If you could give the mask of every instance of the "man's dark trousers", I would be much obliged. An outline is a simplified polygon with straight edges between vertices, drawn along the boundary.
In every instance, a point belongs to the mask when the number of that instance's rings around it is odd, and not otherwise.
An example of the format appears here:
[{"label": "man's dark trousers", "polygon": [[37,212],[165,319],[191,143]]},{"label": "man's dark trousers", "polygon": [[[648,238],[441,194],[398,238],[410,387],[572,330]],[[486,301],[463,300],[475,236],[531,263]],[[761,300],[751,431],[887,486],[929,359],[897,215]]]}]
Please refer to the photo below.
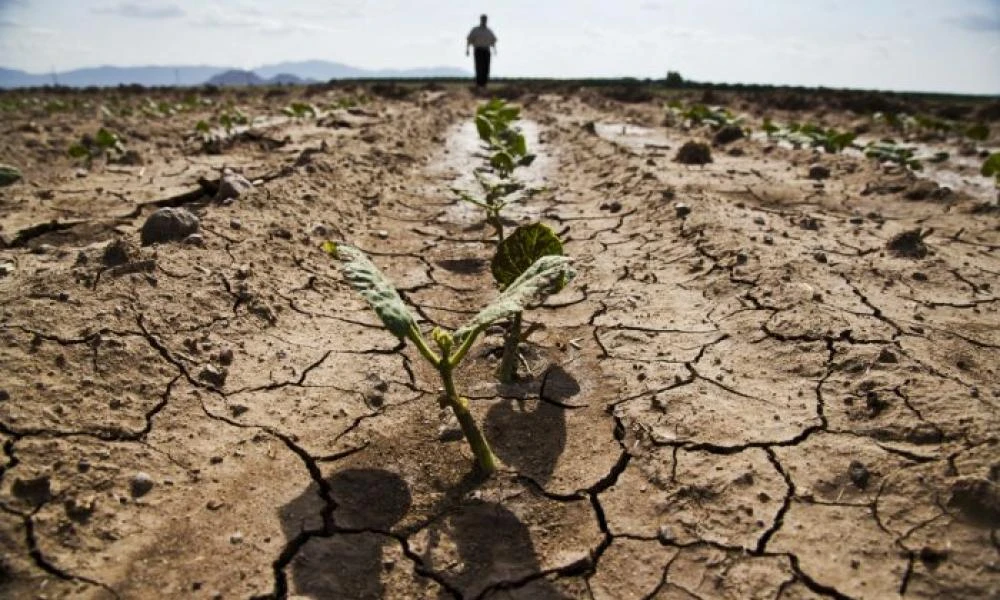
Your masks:
[{"label": "man's dark trousers", "polygon": [[485,87],[488,81],[490,68],[491,53],[489,48],[474,48],[474,56],[476,75],[476,84],[480,87]]}]

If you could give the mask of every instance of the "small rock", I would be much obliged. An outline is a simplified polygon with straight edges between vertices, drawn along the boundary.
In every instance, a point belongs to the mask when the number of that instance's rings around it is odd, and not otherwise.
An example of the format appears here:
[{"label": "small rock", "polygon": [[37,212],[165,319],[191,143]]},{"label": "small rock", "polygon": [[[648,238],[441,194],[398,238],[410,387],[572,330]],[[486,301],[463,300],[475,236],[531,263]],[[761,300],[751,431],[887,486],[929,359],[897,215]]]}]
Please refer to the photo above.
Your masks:
[{"label": "small rock", "polygon": [[864,220],[863,216],[858,215],[854,215],[856,216],[852,216],[849,220],[849,224],[850,223],[854,225],[859,225],[863,224]]},{"label": "small rock", "polygon": [[154,483],[150,475],[144,472],[137,472],[132,478],[130,482],[130,489],[132,496],[137,498],[143,496],[152,490],[154,486]]},{"label": "small rock", "polygon": [[234,217],[230,219],[229,225],[231,229],[236,230],[240,230],[242,227],[241,219]]},{"label": "small rock", "polygon": [[141,232],[141,241],[143,246],[152,244],[182,240],[199,231],[199,219],[187,209],[166,207],[158,210],[149,216],[143,226]]},{"label": "small rock", "polygon": [[848,475],[854,485],[860,489],[864,490],[867,486],[870,478],[870,472],[860,461],[852,461],[848,468]]},{"label": "small rock", "polygon": [[389,236],[389,232],[386,230],[379,230],[375,232],[375,235],[381,239],[387,239]]},{"label": "small rock", "polygon": [[915,281],[919,281],[924,282],[928,281],[928,277],[925,273],[921,272],[914,272],[911,276]]},{"label": "small rock", "polygon": [[753,220],[754,224],[762,226],[766,224],[766,223],[765,219],[761,216],[756,216]]},{"label": "small rock", "polygon": [[221,202],[226,200],[235,199],[244,196],[253,189],[253,184],[240,174],[226,170],[223,174],[220,180],[218,189],[214,201]]},{"label": "small rock", "polygon": [[0,389],[0,402],[7,401],[10,399],[10,395],[8,391],[5,389]]},{"label": "small rock", "polygon": [[674,539],[674,535],[673,531],[668,525],[662,525],[658,528],[657,537],[662,544],[666,544],[672,542]]},{"label": "small rock", "polygon": [[816,252],[813,256],[816,261],[824,264],[828,262],[828,259],[826,254],[822,252]]},{"label": "small rock", "polygon": [[622,204],[618,200],[608,203],[602,203],[599,208],[602,210],[606,210],[612,213],[612,214],[620,212],[622,208]]},{"label": "small rock", "polygon": [[212,499],[207,502],[206,507],[209,510],[214,511],[219,509],[224,506],[224,502],[216,499]]},{"label": "small rock", "polygon": [[246,413],[250,409],[246,406],[241,404],[234,404],[230,406],[230,411],[233,417],[238,417]]},{"label": "small rock", "polygon": [[824,165],[818,163],[809,166],[808,177],[815,180],[823,180],[829,178],[831,174],[830,169]]},{"label": "small rock", "polygon": [[727,125],[718,130],[713,138],[713,144],[718,146],[725,145],[737,140],[742,139],[745,135],[743,129],[735,125]]},{"label": "small rock", "polygon": [[442,442],[453,442],[462,440],[464,436],[457,419],[453,414],[449,412],[441,424],[438,429],[438,440]]},{"label": "small rock", "polygon": [[674,206],[675,213],[677,217],[683,219],[691,213],[691,207],[684,203],[678,202]]},{"label": "small rock", "polygon": [[218,360],[220,364],[226,366],[231,365],[234,359],[234,353],[232,348],[227,347],[220,350]]},{"label": "small rock", "polygon": [[108,243],[102,254],[102,261],[105,266],[112,267],[127,263],[131,261],[131,257],[135,251],[123,238],[117,238]]},{"label": "small rock", "polygon": [[312,226],[310,230],[311,234],[318,237],[327,237],[330,232],[329,228],[323,224],[317,223]]},{"label": "small rock", "polygon": [[198,379],[216,387],[222,387],[225,383],[228,374],[226,369],[221,369],[211,364],[206,364],[199,373]]},{"label": "small rock", "polygon": [[244,537],[242,533],[238,531],[232,534],[231,533],[229,540],[231,544],[236,545],[240,544],[244,541]]},{"label": "small rock", "polygon": [[767,245],[773,245],[774,241],[773,236],[769,235],[765,235],[764,237],[763,235],[763,243]]},{"label": "small rock", "polygon": [[205,247],[205,238],[200,234],[196,233],[188,236],[184,239],[184,243],[188,245],[192,245],[200,247]]}]

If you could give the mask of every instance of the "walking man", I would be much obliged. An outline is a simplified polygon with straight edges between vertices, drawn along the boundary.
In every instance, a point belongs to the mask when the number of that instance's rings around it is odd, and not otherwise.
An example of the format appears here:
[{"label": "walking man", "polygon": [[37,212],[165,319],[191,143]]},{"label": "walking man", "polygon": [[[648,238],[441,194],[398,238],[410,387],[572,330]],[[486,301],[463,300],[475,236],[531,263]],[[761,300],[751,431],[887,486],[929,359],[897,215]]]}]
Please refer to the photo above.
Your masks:
[{"label": "walking man", "polygon": [[481,88],[486,86],[489,79],[491,53],[496,54],[496,36],[487,26],[487,15],[480,16],[480,25],[472,29],[467,38],[466,56],[468,56],[470,47],[474,48],[474,56],[476,76],[476,85]]}]

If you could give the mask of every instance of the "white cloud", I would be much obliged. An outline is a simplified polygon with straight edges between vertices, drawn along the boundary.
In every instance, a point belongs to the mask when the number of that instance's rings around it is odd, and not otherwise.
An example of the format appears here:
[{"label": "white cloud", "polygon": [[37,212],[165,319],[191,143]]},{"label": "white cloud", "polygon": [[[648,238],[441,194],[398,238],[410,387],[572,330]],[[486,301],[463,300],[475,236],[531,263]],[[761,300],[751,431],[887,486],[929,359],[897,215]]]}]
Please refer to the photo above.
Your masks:
[{"label": "white cloud", "polygon": [[117,4],[98,7],[92,9],[92,13],[99,14],[141,19],[170,19],[184,17],[185,11],[176,4],[166,4],[127,2],[122,2]]}]

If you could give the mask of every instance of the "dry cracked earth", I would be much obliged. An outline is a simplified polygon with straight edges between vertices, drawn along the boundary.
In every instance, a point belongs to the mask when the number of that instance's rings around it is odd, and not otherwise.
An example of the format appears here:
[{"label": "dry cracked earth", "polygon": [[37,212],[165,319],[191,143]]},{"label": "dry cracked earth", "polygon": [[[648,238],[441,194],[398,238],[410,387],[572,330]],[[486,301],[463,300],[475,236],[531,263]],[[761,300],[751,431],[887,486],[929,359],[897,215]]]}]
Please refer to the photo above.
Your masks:
[{"label": "dry cracked earth", "polygon": [[[67,144],[99,126],[94,108],[42,117],[26,111],[5,122],[0,161],[21,166],[26,180],[0,191],[4,276],[0,280],[0,549],[0,596],[29,598],[532,598],[649,599],[1000,598],[1000,360],[1000,220],[981,208],[983,184],[971,169],[953,165],[949,177],[969,185],[938,194],[930,181],[849,153],[830,156],[747,138],[713,150],[714,163],[692,168],[671,160],[681,143],[712,136],[707,130],[663,126],[660,101],[624,105],[592,91],[521,95],[531,146],[542,157],[526,176],[546,190],[508,213],[512,221],[541,220],[560,232],[579,274],[571,286],[525,317],[534,326],[516,386],[495,384],[499,330],[482,340],[459,382],[504,467],[488,481],[474,475],[469,451],[439,408],[436,374],[386,332],[318,247],[325,238],[356,242],[392,277],[426,326],[458,326],[496,293],[489,274],[490,230],[448,191],[478,161],[468,125],[477,100],[463,88],[397,92],[317,119],[279,120],[242,134],[214,155],[185,138],[199,115],[167,119],[105,118],[141,156],[143,165],[94,164],[84,172],[64,155]],[[149,213],[161,206],[184,206],[200,217],[201,242],[140,245],[139,230]],[[242,173],[257,185],[234,200],[213,201],[222,167]],[[235,101],[254,114],[277,114],[289,92],[238,93]],[[916,228],[933,231],[901,256],[888,245],[895,235]],[[308,90],[310,102],[346,97],[350,88]],[[806,176],[817,161],[831,171],[824,182]]]}]

